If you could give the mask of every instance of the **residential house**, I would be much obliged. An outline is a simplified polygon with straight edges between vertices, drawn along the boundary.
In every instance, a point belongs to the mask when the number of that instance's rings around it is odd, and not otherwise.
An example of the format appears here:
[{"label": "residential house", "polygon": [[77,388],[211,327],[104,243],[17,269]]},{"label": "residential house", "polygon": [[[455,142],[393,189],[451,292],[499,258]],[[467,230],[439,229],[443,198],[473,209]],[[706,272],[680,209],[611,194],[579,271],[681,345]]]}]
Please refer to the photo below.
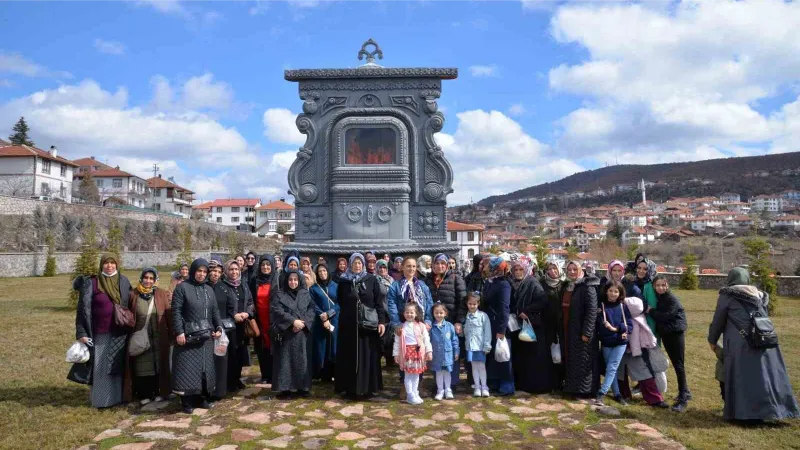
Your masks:
[{"label": "residential house", "polygon": [[193,205],[192,209],[194,217],[205,221],[211,222],[210,217],[211,219],[211,207],[212,201],[208,201],[197,205]]},{"label": "residential house", "polygon": [[756,212],[766,211],[772,213],[783,211],[784,199],[781,195],[760,195],[750,199],[751,211]]},{"label": "residential house", "polygon": [[741,198],[739,194],[728,192],[724,193],[719,196],[720,201],[724,204],[736,203],[741,202]]},{"label": "residential house", "polygon": [[571,234],[574,238],[575,244],[581,251],[586,252],[590,247],[592,241],[601,241],[605,239],[607,233],[607,229],[590,223],[581,223],[574,226]]},{"label": "residential house", "polygon": [[568,246],[569,244],[569,239],[563,238],[561,239],[547,239],[544,241],[548,248],[553,249],[562,249]]},{"label": "residential house", "polygon": [[694,237],[696,234],[690,230],[686,229],[682,229],[678,230],[666,231],[660,235],[660,241],[679,242],[686,238]]},{"label": "residential house", "polygon": [[751,211],[751,207],[748,203],[740,202],[730,202],[725,204],[726,210],[734,213],[738,215],[741,214],[747,214]]},{"label": "residential house", "polygon": [[625,246],[631,243],[635,243],[641,246],[649,242],[655,242],[655,234],[649,231],[643,227],[635,226],[625,230],[622,234],[622,241]]},{"label": "residential house", "polygon": [[776,229],[781,229],[796,230],[800,229],[800,216],[796,215],[782,215],[776,217],[769,221],[770,228]]},{"label": "residential house", "polygon": [[121,170],[118,166],[114,168],[105,168],[104,165],[97,165],[98,169],[90,169],[80,173],[80,169],[85,167],[79,167],[79,172],[75,174],[76,184],[90,173],[92,178],[96,184],[100,200],[104,205],[113,203],[117,204],[134,206],[140,208],[144,208],[147,204],[148,194],[147,181],[137,176]]},{"label": "residential house", "polygon": [[647,214],[639,212],[622,212],[616,214],[616,219],[618,224],[623,227],[632,227],[637,226],[642,227],[647,224]]},{"label": "residential house", "polygon": [[185,218],[190,218],[192,214],[193,191],[175,184],[173,177],[164,180],[160,174],[156,177],[152,177],[146,181],[150,192],[147,198],[147,202],[146,207],[153,210],[171,213],[179,215]]},{"label": "residential house", "polygon": [[692,218],[686,220],[686,222],[690,227],[694,231],[700,232],[705,231],[710,228],[717,229],[721,229],[723,225],[722,219],[714,216],[709,216],[705,215],[701,216]]},{"label": "residential house", "polygon": [[213,223],[236,227],[240,231],[254,232],[256,228],[256,208],[261,205],[260,199],[253,198],[251,199],[246,198],[242,199],[217,199],[211,202],[210,207],[210,216],[208,220]]},{"label": "residential house", "polygon": [[75,176],[88,172],[92,172],[100,170],[105,170],[112,169],[112,167],[100,161],[96,160],[94,156],[91,156],[87,158],[82,158],[71,161],[78,165]]},{"label": "residential house", "polygon": [[473,257],[477,254],[480,253],[483,239],[484,225],[479,225],[467,224],[451,221],[447,221],[447,229],[449,242],[458,244],[459,248],[457,259],[460,268],[471,262]]},{"label": "residential house", "polygon": [[17,146],[0,140],[0,194],[22,197],[39,196],[45,196],[71,202],[74,169],[78,166],[70,161],[58,155],[56,147],[52,146],[48,152],[32,146],[23,145]]},{"label": "residential house", "polygon": [[295,208],[293,205],[286,203],[284,197],[279,200],[270,202],[256,207],[256,228],[255,232],[260,236],[293,236],[295,233]]}]

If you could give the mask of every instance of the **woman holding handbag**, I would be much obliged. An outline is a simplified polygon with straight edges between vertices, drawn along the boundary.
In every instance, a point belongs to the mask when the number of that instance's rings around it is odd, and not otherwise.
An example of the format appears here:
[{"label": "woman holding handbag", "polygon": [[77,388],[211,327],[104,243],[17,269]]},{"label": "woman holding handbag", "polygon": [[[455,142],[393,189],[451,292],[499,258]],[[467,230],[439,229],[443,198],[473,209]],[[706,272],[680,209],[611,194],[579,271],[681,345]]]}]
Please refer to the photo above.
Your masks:
[{"label": "woman holding handbag", "polygon": [[149,267],[144,269],[141,273],[138,285],[130,292],[131,310],[135,314],[136,323],[128,343],[129,363],[127,367],[132,373],[132,382],[133,395],[140,400],[140,404],[145,405],[153,401],[161,401],[170,394],[170,373],[169,369],[170,337],[171,292],[158,286],[158,273],[155,268]]},{"label": "woman holding handbag", "polygon": [[509,269],[506,261],[496,256],[490,258],[488,263],[484,267],[484,277],[486,278],[483,301],[484,309],[490,320],[492,336],[492,349],[486,365],[488,385],[490,389],[496,392],[498,396],[508,396],[513,395],[515,391],[514,380],[511,361],[498,361],[494,355],[499,342],[506,340],[506,333],[509,320],[511,296],[511,287],[507,279]]},{"label": "woman holding handbag", "polygon": [[230,260],[225,263],[225,268],[222,288],[231,299],[235,305],[233,318],[235,323],[235,330],[228,351],[227,391],[233,392],[246,388],[241,379],[242,369],[245,365],[249,365],[248,340],[246,333],[246,322],[255,317],[254,305],[249,286],[242,284],[242,273],[239,264],[234,260]]},{"label": "woman holding handbag", "polygon": [[177,336],[172,358],[172,378],[173,392],[181,396],[184,413],[192,414],[194,407],[209,408],[208,397],[215,391],[216,381],[214,364],[213,339],[221,336],[223,327],[213,288],[207,284],[208,262],[204,259],[197,259],[191,264],[189,279],[177,287],[173,295],[172,308],[173,333]]},{"label": "woman holding handbag", "polygon": [[312,377],[324,381],[331,381],[335,371],[335,363],[340,307],[336,301],[337,289],[338,285],[330,279],[326,264],[319,264],[316,268],[315,282],[308,287],[315,306],[315,317],[312,330],[313,343],[312,354]]},{"label": "woman holding handbag", "polygon": [[214,359],[216,382],[216,387],[211,397],[214,402],[225,397],[228,391],[228,364],[229,354],[235,351],[236,341],[236,324],[234,318],[236,311],[236,299],[234,295],[229,295],[230,291],[226,287],[227,285],[222,281],[223,275],[223,267],[222,263],[216,260],[210,260],[209,267],[208,284],[213,288],[218,308],[225,332],[229,340],[228,351],[222,356],[215,354]]},{"label": "woman holding handbag", "polygon": [[[97,276],[76,278],[73,283],[73,288],[79,291],[78,304],[76,314],[76,339],[86,345],[91,339],[93,343],[92,357],[88,363],[89,374],[81,380],[91,385],[90,396],[92,406],[98,408],[112,407],[124,401],[123,393],[127,340],[135,319],[130,310],[130,296],[131,286],[129,280],[117,271],[118,263],[113,255],[104,255],[100,261],[99,271]],[[70,372],[69,378],[75,380],[76,364]]]}]

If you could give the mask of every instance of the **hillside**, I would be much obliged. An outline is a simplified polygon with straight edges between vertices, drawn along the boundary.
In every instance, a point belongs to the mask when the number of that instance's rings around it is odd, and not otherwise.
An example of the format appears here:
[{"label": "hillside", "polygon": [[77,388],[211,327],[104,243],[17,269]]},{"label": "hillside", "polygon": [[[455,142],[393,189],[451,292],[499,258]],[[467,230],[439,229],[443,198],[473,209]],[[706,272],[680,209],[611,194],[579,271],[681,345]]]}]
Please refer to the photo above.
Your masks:
[{"label": "hillside", "polygon": [[[718,195],[725,192],[739,193],[743,199],[756,195],[783,191],[789,189],[800,189],[800,152],[781,154],[707,160],[702,161],[646,165],[618,165],[591,170],[575,174],[557,181],[529,187],[507,194],[485,198],[478,203],[485,206],[525,198],[546,198],[570,192],[586,192],[598,189],[609,190],[618,185],[635,185],[643,179],[648,182],[658,183],[653,193],[661,192],[669,196],[708,195]],[[651,191],[648,187],[648,198]]]}]

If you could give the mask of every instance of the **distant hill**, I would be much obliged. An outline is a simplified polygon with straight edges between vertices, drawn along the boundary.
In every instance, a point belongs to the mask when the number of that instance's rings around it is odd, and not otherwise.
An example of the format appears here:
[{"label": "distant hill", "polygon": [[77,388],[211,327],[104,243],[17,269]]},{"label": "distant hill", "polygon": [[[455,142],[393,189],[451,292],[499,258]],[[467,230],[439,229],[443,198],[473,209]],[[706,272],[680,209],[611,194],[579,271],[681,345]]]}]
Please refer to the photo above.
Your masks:
[{"label": "distant hill", "polygon": [[[648,198],[655,200],[666,200],[658,197],[673,197],[695,195],[718,195],[725,192],[739,193],[743,200],[755,195],[779,192],[790,189],[800,190],[800,152],[780,154],[748,157],[736,157],[689,162],[647,165],[618,165],[591,170],[575,174],[557,181],[529,187],[507,194],[488,197],[478,203],[485,206],[526,198],[550,197],[572,192],[588,192],[599,189],[610,190],[619,185],[635,185],[643,179],[647,182],[657,183],[654,189],[648,188]],[[636,193],[630,191],[622,195],[622,200],[636,198]],[[651,197],[651,191],[657,197]]]}]

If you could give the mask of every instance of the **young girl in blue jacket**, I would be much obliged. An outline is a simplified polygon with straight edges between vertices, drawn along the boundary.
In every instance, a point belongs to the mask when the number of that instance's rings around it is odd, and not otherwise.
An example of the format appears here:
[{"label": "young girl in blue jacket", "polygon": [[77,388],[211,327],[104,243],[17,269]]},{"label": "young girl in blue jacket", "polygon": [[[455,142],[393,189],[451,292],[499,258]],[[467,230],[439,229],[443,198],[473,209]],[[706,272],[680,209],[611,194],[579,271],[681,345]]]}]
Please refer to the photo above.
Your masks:
[{"label": "young girl in blue jacket", "polygon": [[491,351],[492,347],[491,324],[488,315],[484,312],[478,309],[480,302],[480,293],[476,292],[471,292],[467,298],[467,304],[468,312],[466,316],[463,329],[465,336],[466,357],[467,361],[471,362],[474,385],[474,397],[490,397],[487,381],[486,361],[487,359],[487,354]]},{"label": "young girl in blue jacket", "polygon": [[605,293],[601,306],[601,313],[597,317],[597,324],[598,336],[601,343],[603,356],[606,363],[605,377],[595,399],[595,405],[603,406],[603,400],[609,389],[613,390],[614,398],[623,405],[627,404],[620,394],[616,373],[628,345],[628,336],[633,327],[631,315],[624,303],[626,293],[623,285],[618,281],[611,281],[604,286]]},{"label": "young girl in blue jacket", "polygon": [[445,320],[448,313],[447,309],[443,303],[436,303],[433,307],[432,311],[434,319],[434,323],[430,331],[430,339],[433,351],[433,358],[430,364],[430,370],[436,373],[437,393],[434,398],[439,401],[444,398],[449,399],[453,399],[453,393],[451,389],[451,374],[454,362],[458,359],[459,351],[459,342],[453,324]]}]

